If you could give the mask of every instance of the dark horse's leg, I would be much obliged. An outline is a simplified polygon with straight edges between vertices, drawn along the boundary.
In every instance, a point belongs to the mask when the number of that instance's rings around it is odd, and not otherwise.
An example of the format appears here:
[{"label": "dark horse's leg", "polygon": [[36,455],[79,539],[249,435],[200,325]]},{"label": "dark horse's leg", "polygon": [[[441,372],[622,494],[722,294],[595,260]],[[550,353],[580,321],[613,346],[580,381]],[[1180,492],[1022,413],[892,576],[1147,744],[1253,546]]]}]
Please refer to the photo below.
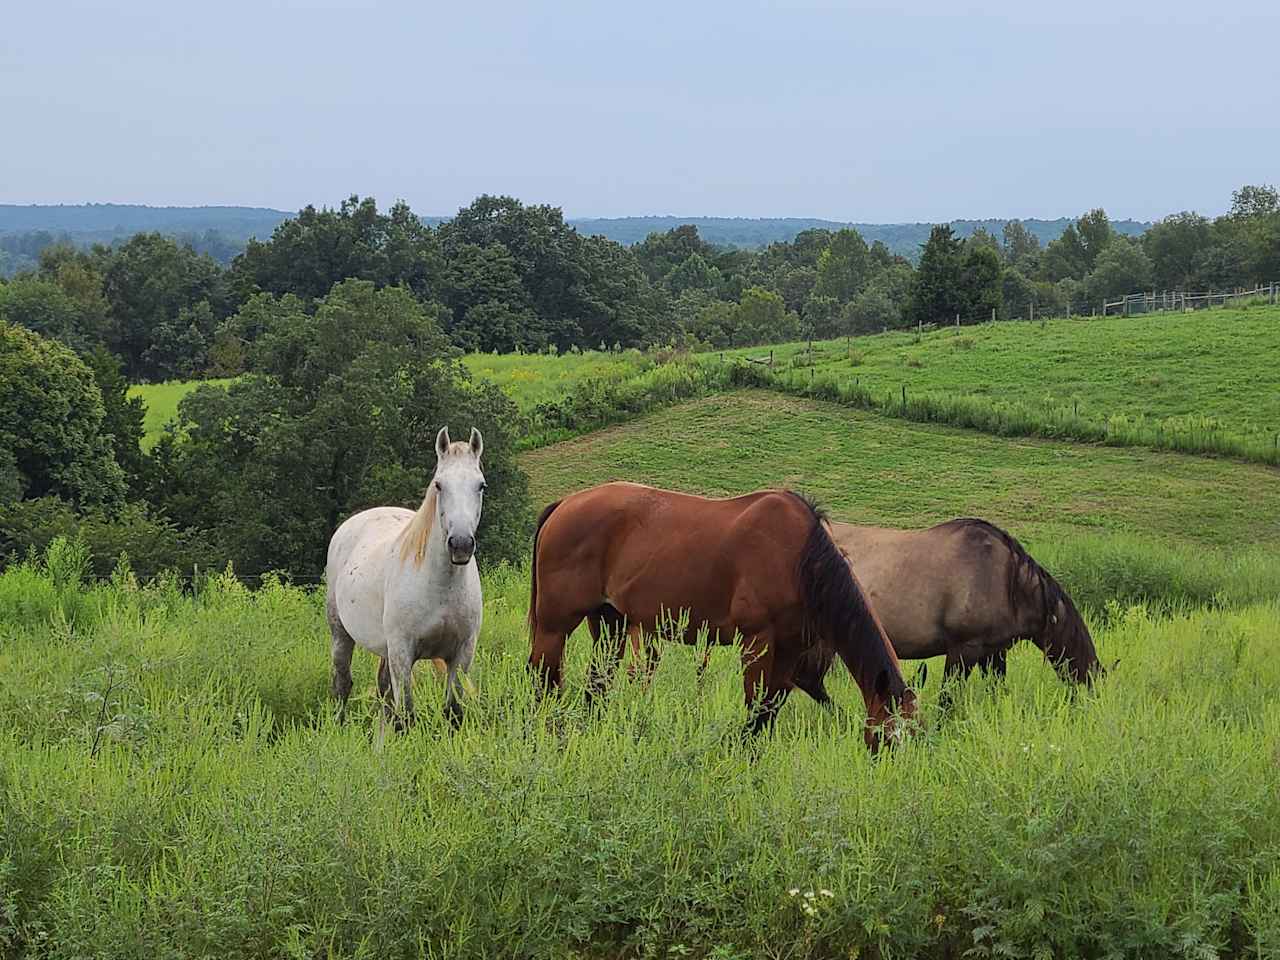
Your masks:
[{"label": "dark horse's leg", "polygon": [[994,678],[1002,680],[1006,676],[1008,645],[985,656],[978,664],[980,669],[991,674]]},{"label": "dark horse's leg", "polygon": [[950,711],[953,705],[953,685],[959,680],[967,677],[972,670],[974,664],[970,662],[965,662],[958,652],[948,651],[945,661],[943,679],[939,699],[939,711],[943,716]]},{"label": "dark horse's leg", "polygon": [[588,626],[593,642],[593,651],[587,679],[586,698],[588,705],[606,692],[625,650],[627,635],[625,619],[613,605],[605,604],[587,616]]}]

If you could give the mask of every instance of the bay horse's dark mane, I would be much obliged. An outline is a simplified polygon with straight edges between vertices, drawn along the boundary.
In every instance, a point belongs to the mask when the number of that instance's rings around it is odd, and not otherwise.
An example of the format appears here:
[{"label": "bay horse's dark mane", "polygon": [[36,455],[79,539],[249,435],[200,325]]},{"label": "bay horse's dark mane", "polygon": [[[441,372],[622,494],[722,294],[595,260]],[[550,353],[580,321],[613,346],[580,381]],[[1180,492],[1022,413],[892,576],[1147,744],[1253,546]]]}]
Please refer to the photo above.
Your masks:
[{"label": "bay horse's dark mane", "polygon": [[[803,591],[808,619],[807,631],[824,647],[836,653],[842,643],[855,643],[861,647],[862,656],[846,659],[846,663],[861,662],[860,675],[856,677],[862,690],[875,690],[896,706],[908,689],[886,638],[854,576],[847,557],[830,536],[826,514],[813,498],[795,491],[785,490],[811,512],[813,524],[797,564],[797,577]],[[808,656],[819,655],[815,648]]]},{"label": "bay horse's dark mane", "polygon": [[[1052,660],[1066,659],[1072,668],[1081,671],[1080,680],[1085,679],[1083,672],[1092,670],[1097,661],[1088,629],[1070,597],[1053,576],[1040,565],[1010,533],[982,518],[956,518],[939,526],[979,529],[1001,540],[1015,562],[1010,565],[1007,589],[1011,610],[1017,611],[1022,601],[1019,585],[1023,577],[1039,586],[1041,630],[1040,638]],[[1052,620],[1060,603],[1065,614],[1057,623]]]}]

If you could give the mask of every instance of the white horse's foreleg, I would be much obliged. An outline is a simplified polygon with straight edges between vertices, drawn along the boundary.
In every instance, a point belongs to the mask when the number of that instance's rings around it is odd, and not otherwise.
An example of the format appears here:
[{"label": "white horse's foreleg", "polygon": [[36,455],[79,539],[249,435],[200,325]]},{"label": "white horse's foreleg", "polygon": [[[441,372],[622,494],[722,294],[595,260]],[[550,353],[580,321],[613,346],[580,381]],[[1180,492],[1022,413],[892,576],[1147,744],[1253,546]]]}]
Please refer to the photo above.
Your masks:
[{"label": "white horse's foreleg", "polygon": [[465,692],[461,677],[469,671],[475,652],[477,638],[474,634],[466,642],[456,658],[448,663],[448,670],[446,682],[445,715],[456,730],[460,726],[463,718],[462,698]]},{"label": "white horse's foreleg", "polygon": [[412,670],[414,662],[414,652],[411,645],[402,641],[390,641],[388,645],[386,661],[391,681],[396,730],[404,731],[413,721],[414,713],[412,691]]}]

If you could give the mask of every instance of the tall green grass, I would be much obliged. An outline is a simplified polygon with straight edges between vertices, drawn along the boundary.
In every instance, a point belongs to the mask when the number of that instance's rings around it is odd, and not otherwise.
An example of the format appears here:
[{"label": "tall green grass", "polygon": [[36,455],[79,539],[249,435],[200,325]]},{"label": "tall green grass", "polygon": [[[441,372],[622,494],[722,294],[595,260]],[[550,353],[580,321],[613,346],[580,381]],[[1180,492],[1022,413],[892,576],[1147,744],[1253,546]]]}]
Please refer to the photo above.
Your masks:
[{"label": "tall green grass", "polygon": [[0,956],[19,957],[832,957],[1272,957],[1280,947],[1280,704],[1280,606],[1273,603],[1159,619],[1143,606],[1123,607],[1095,631],[1103,658],[1122,662],[1094,691],[1071,693],[1027,644],[1017,649],[1002,687],[980,676],[967,683],[947,723],[936,722],[937,670],[922,695],[927,727],[921,737],[875,760],[862,749],[857,693],[845,677],[831,685],[841,708],[834,716],[793,698],[772,737],[743,746],[740,672],[731,652],[718,653],[701,687],[690,655],[673,650],[648,686],[622,674],[598,717],[579,698],[588,654],[581,635],[571,640],[567,696],[538,704],[525,674],[527,579],[519,569],[486,574],[486,620],[464,729],[450,734],[430,669],[419,671],[420,725],[376,749],[370,656],[357,656],[357,704],[347,725],[337,724],[327,694],[327,641],[320,594],[272,582],[254,593],[225,577],[191,592],[172,582],[82,584],[74,551],[0,573]]}]

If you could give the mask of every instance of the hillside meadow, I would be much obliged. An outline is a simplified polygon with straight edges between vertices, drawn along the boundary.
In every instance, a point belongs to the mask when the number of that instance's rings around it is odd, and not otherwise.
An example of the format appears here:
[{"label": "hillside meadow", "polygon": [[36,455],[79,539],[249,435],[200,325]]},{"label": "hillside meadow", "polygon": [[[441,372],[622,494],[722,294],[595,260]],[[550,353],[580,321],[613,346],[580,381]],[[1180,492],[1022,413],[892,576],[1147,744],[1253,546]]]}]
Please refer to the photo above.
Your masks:
[{"label": "hillside meadow", "polygon": [[1135,317],[1052,319],[1043,322],[1009,321],[923,331],[905,331],[815,343],[813,356],[806,342],[724,351],[725,357],[773,355],[775,366],[804,369],[856,383],[874,393],[898,395],[905,385],[909,397],[922,393],[983,397],[1008,403],[1071,409],[1083,417],[1101,422],[1117,416],[1154,421],[1202,418],[1216,422],[1217,429],[1273,441],[1280,432],[1280,308],[1260,305],[1242,309],[1215,309],[1184,313],[1159,313]]},{"label": "hillside meadow", "polygon": [[[1039,322],[1008,321],[917,332],[906,331],[821,342],[760,346],[696,355],[697,363],[715,366],[728,360],[773,355],[774,386],[798,394],[814,386],[827,395],[845,394],[853,405],[917,421],[941,421],[996,434],[1042,436],[1225,455],[1280,464],[1280,308],[1260,306],[1132,317],[1056,319]],[[621,352],[575,351],[563,354],[468,354],[462,359],[472,374],[497,383],[526,415],[596,383],[625,388],[668,358],[630,350]],[[145,446],[149,448],[176,411],[179,400],[200,381],[177,381],[131,388],[147,405]],[[534,433],[548,443],[567,434],[543,427]]]},{"label": "hillside meadow", "polygon": [[566,697],[538,703],[525,676],[527,571],[500,567],[485,574],[486,621],[462,731],[452,735],[440,715],[441,693],[428,665],[418,670],[419,725],[376,747],[371,657],[358,655],[354,715],[339,725],[328,697],[328,644],[320,593],[269,581],[257,592],[217,576],[192,593],[173,581],[140,588],[124,570],[110,584],[80,584],[74,552],[58,546],[46,563],[9,567],[0,581],[0,956],[507,957],[948,958],[964,954],[1021,957],[1271,957],[1280,949],[1280,707],[1272,694],[1280,682],[1280,609],[1275,602],[1159,618],[1137,605],[1094,627],[1101,656],[1121,662],[1093,691],[1071,693],[1028,644],[1016,647],[1004,685],[973,677],[945,721],[936,714],[939,670],[922,689],[923,733],[875,760],[860,745],[861,704],[847,676],[834,677],[835,715],[793,697],[771,738],[742,744],[741,674],[731,653],[718,654],[700,685],[689,651],[669,651],[650,685],[621,674],[602,712],[592,716],[580,698],[588,650],[580,635],[571,642]]}]

